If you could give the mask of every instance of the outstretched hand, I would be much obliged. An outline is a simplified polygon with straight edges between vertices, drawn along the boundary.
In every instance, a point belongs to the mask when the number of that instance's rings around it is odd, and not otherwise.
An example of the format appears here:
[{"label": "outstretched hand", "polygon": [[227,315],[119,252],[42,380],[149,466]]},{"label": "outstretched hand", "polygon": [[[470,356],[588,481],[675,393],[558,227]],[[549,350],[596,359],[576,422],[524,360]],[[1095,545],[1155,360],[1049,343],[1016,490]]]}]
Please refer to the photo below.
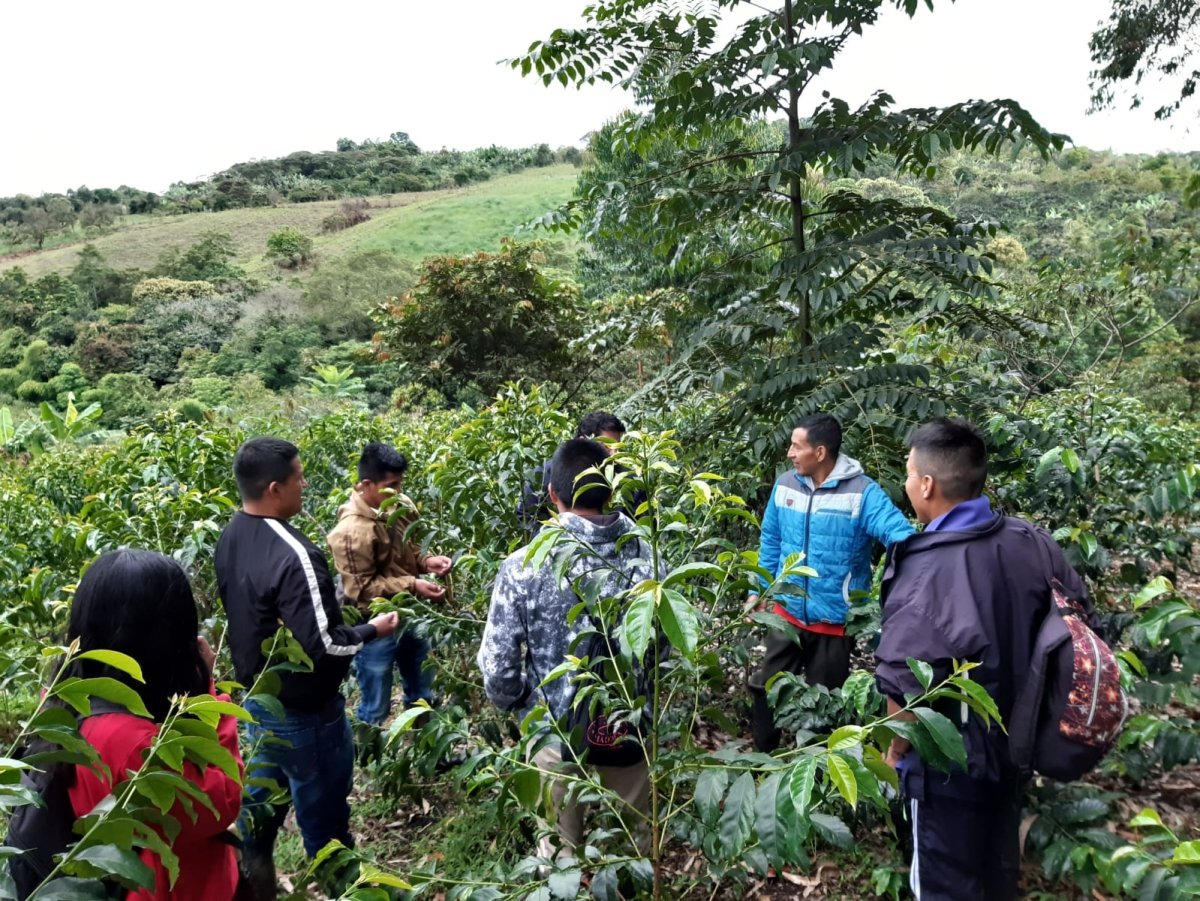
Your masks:
[{"label": "outstretched hand", "polygon": [[439,584],[426,580],[417,580],[413,583],[412,592],[419,597],[431,600],[437,600],[443,598],[445,594],[445,588]]}]

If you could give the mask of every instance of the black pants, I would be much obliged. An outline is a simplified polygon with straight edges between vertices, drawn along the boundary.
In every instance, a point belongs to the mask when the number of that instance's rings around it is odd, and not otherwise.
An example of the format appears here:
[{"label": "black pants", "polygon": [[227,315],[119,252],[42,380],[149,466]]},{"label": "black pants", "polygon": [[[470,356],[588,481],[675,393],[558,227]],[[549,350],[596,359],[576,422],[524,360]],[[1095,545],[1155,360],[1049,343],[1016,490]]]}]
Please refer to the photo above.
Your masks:
[{"label": "black pants", "polygon": [[820,634],[793,627],[783,631],[773,629],[768,632],[765,657],[761,666],[748,680],[753,702],[752,729],[756,749],[768,753],[778,746],[781,732],[775,727],[774,714],[765,693],[765,685],[776,673],[785,672],[804,676],[809,683],[823,685],[831,689],[841,687],[849,676],[851,651],[854,644],[854,638]]},{"label": "black pants", "polygon": [[1019,838],[1021,787],[1015,781],[1002,785],[989,785],[967,798],[937,793],[928,789],[915,791],[905,784],[905,801],[913,839],[913,856],[910,872],[910,887],[917,901],[1011,901],[1017,897],[1019,873]]}]

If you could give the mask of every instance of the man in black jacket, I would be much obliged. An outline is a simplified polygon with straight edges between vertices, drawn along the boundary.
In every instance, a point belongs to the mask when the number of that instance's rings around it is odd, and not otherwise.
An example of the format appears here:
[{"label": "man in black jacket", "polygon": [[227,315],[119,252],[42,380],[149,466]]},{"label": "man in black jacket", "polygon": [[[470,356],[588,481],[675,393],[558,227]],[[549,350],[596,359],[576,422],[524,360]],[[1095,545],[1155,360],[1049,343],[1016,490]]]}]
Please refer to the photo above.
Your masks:
[{"label": "man in black jacket", "polygon": [[[1057,578],[1073,597],[1086,597],[1084,585],[1047,532],[1023,520],[995,513],[983,493],[988,468],[982,433],[966,421],[941,419],[924,424],[912,437],[906,491],[924,531],[891,547],[881,589],[882,631],[877,657],[876,681],[893,715],[901,711],[906,696],[924,693],[906,662],[909,657],[932,665],[935,684],[947,678],[955,660],[979,663],[969,674],[994,698],[1003,721],[1009,720],[1018,689],[1028,672],[1039,626],[1050,610],[1050,579]],[[914,846],[910,883],[914,896],[922,901],[1016,898],[1019,872],[1018,835],[1022,783],[1009,755],[1007,737],[995,723],[989,728],[958,705],[942,711],[958,723],[967,750],[967,767],[947,774],[926,767],[906,740],[895,739],[887,758],[898,769],[910,819]]]},{"label": "man in black jacket", "polygon": [[[236,453],[234,471],[243,505],[223,531],[216,548],[215,561],[219,591],[228,619],[228,639],[238,681],[249,687],[268,663],[262,645],[274,636],[282,622],[312,661],[311,672],[281,671],[278,697],[283,713],[248,699],[246,706],[256,720],[246,728],[252,751],[247,775],[272,780],[288,787],[306,852],[310,858],[333,838],[351,846],[348,802],[354,762],[352,739],[340,687],[353,659],[365,643],[397,630],[397,614],[388,613],[356,627],[345,626],[324,554],[287,520],[300,512],[305,480],[297,446],[279,439],[264,437],[247,440]],[[273,847],[288,805],[271,805],[269,788],[251,784],[239,823],[244,845],[243,869],[258,898],[274,898]]]}]

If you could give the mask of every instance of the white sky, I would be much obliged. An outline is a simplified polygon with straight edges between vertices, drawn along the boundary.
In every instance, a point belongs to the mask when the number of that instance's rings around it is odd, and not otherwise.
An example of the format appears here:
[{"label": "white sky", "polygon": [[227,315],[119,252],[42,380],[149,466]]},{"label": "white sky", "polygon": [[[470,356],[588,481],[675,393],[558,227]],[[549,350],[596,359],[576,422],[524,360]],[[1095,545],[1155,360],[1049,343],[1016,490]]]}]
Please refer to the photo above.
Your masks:
[{"label": "white sky", "polygon": [[[214,173],[237,161],[333,148],[337,137],[384,138],[394,130],[406,130],[423,149],[580,143],[582,136],[628,104],[617,90],[548,88],[498,64],[557,27],[576,24],[585,0],[345,0],[335,3],[268,0],[152,0],[61,0],[4,4],[4,134],[0,136],[0,196],[126,184],[151,190]],[[943,0],[911,21],[894,12],[846,51],[825,87],[855,104],[879,87],[889,90],[901,106],[939,105],[971,98],[1013,97],[1052,130],[1068,133],[1081,145],[1131,152],[1200,149],[1195,128],[1155,124],[1150,110],[1087,116],[1088,36],[1108,6],[1104,0]]]}]

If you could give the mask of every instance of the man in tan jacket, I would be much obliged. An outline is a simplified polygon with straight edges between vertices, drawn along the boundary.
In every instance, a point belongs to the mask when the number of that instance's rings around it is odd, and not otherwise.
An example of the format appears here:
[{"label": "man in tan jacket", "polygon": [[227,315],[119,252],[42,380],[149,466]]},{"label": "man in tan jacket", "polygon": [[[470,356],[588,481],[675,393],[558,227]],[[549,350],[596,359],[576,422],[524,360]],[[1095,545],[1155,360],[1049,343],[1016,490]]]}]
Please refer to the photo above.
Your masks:
[{"label": "man in tan jacket", "polygon": [[[413,502],[400,491],[408,463],[404,456],[387,444],[372,443],[365,446],[358,464],[359,480],[348,502],[339,509],[337,524],[327,537],[347,599],[366,615],[373,599],[407,593],[429,600],[443,599],[446,588],[420,576],[426,573],[442,575],[450,571],[452,564],[450,557],[424,554],[405,533],[419,515]],[[370,641],[354,659],[362,698],[356,714],[361,721],[379,725],[390,713],[393,667],[400,671],[407,704],[433,700],[431,674],[422,670],[430,648],[428,641],[409,627],[398,634]],[[386,498],[396,496],[396,503],[381,511]]]}]

